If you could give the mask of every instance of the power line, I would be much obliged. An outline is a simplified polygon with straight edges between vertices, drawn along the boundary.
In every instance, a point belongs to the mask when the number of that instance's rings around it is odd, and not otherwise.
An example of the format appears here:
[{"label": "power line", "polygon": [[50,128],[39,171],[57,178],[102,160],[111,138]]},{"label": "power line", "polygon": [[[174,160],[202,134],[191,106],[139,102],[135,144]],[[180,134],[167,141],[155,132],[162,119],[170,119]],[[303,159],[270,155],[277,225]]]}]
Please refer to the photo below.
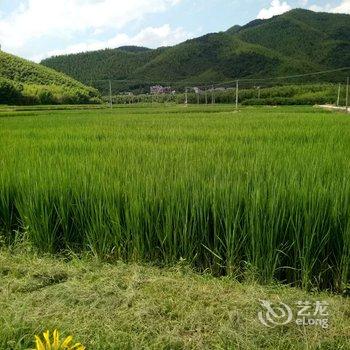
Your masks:
[{"label": "power line", "polygon": [[[350,70],[350,67],[345,67],[336,69],[330,70],[328,70],[310,73],[301,74],[285,76],[280,76],[268,78],[246,78],[238,79],[242,82],[254,82],[279,80],[295,78],[310,76],[320,75],[324,74],[337,72],[340,71]],[[219,85],[223,85],[236,82],[236,79],[232,81],[224,82],[220,84],[216,84]]]},{"label": "power line", "polygon": [[236,110],[238,110],[239,94],[239,82],[237,79],[236,84],[236,102],[235,100],[236,106]]},{"label": "power line", "polygon": [[113,106],[112,95],[112,84],[110,79],[109,82],[109,94],[110,104],[110,108],[114,107]]},{"label": "power line", "polygon": [[347,77],[346,92],[346,111],[348,111],[349,101],[349,77]]},{"label": "power line", "polygon": [[[161,81],[150,81],[122,79],[104,79],[94,80],[93,83],[104,82],[109,81],[122,83],[137,84],[139,85],[142,84],[148,85],[153,84],[176,85],[185,85],[190,86],[188,85],[199,86],[209,86],[207,85],[220,86],[236,83],[237,79],[229,81],[211,83],[209,82],[190,82],[185,80],[175,81],[167,81],[169,82]],[[340,68],[309,73],[299,74],[284,76],[280,76],[268,78],[239,78],[239,82],[264,82],[264,81],[268,82],[276,80],[282,80],[287,79],[300,78],[310,76],[322,75],[324,74],[345,71],[350,69],[350,67],[344,67]]]}]

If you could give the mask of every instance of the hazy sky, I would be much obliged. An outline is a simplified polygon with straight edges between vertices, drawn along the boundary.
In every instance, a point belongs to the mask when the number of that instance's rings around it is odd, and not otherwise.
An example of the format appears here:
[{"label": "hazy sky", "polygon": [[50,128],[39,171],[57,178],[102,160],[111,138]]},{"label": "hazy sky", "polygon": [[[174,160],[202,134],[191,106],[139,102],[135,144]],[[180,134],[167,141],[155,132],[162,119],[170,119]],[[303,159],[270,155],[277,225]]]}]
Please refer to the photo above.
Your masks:
[{"label": "hazy sky", "polygon": [[215,32],[225,30],[236,24],[244,24],[256,18],[268,18],[274,15],[299,7],[320,11],[346,13],[350,14],[350,0],[249,0],[245,1],[233,0],[78,0],[0,0],[0,40],[3,50],[36,61],[55,54],[70,53],[129,45],[140,45],[154,48],[159,46],[172,45],[209,32]]}]

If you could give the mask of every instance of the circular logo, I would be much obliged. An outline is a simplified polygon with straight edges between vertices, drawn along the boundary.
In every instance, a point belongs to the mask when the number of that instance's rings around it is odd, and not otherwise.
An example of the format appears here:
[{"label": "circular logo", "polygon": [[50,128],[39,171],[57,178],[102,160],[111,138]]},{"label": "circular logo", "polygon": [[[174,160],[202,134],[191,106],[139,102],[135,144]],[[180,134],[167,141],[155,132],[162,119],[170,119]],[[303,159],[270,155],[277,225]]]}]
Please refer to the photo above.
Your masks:
[{"label": "circular logo", "polygon": [[278,326],[286,325],[292,321],[293,315],[291,308],[287,305],[281,302],[277,305],[272,305],[272,303],[268,301],[264,300],[260,300],[261,305],[264,310],[259,312],[258,315],[260,322],[267,327],[272,328]]}]

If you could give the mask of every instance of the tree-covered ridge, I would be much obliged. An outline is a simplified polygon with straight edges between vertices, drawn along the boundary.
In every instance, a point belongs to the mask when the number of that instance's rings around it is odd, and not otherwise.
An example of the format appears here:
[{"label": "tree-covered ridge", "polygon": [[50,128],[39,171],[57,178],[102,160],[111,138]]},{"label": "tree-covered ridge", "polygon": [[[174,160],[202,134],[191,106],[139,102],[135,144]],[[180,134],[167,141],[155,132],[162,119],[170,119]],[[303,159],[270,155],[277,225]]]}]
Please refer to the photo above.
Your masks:
[{"label": "tree-covered ridge", "polygon": [[[54,57],[44,60],[42,64],[67,74],[82,82],[91,84],[106,93],[108,86],[108,79],[112,79],[114,91],[129,90],[146,91],[150,84],[159,83],[180,83],[183,87],[187,84],[215,83],[240,78],[255,78],[304,73],[337,68],[349,65],[350,59],[350,15],[319,13],[297,9],[267,20],[255,20],[244,26],[235,26],[224,32],[209,34],[174,46],[154,50],[144,48],[128,47]],[[329,81],[330,77],[328,76],[323,79]]]},{"label": "tree-covered ridge", "polygon": [[30,104],[37,103],[76,103],[97,102],[99,94],[96,89],[87,86],[71,77],[52,69],[29,61],[4,52],[0,52],[0,103]]},{"label": "tree-covered ridge", "polygon": [[[275,17],[266,21],[256,22],[251,26],[242,27],[238,33],[239,37],[246,42],[257,44],[298,60],[303,60],[311,62],[317,68],[337,68],[349,64],[350,60],[350,16],[341,14],[319,13],[303,10],[293,10],[283,15]],[[333,48],[340,45],[345,45],[347,49],[344,55]]]}]

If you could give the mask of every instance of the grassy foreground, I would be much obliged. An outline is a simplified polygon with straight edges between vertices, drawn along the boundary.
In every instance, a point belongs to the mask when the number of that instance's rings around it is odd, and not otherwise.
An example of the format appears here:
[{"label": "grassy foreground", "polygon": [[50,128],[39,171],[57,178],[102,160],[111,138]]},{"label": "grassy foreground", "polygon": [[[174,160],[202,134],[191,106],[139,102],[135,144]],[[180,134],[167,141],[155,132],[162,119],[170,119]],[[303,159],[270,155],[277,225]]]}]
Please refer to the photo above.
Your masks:
[{"label": "grassy foreground", "polygon": [[[282,350],[293,349],[345,350],[350,348],[350,299],[323,293],[307,293],[295,288],[277,286],[263,287],[253,283],[239,283],[229,278],[217,278],[207,275],[197,275],[181,263],[173,268],[161,269],[154,267],[120,263],[108,264],[87,257],[79,260],[74,258],[68,262],[54,258],[36,256],[33,252],[22,254],[7,250],[0,253],[0,350],[33,348],[33,336],[45,330],[58,328],[66,335],[73,335],[75,340],[83,343],[88,350],[127,349],[239,349],[243,350],[260,349]],[[261,324],[258,319],[259,303],[260,298],[276,302],[282,301],[292,306],[299,300],[317,301],[329,301],[329,329],[314,326],[301,327],[293,323],[271,329]]]}]

